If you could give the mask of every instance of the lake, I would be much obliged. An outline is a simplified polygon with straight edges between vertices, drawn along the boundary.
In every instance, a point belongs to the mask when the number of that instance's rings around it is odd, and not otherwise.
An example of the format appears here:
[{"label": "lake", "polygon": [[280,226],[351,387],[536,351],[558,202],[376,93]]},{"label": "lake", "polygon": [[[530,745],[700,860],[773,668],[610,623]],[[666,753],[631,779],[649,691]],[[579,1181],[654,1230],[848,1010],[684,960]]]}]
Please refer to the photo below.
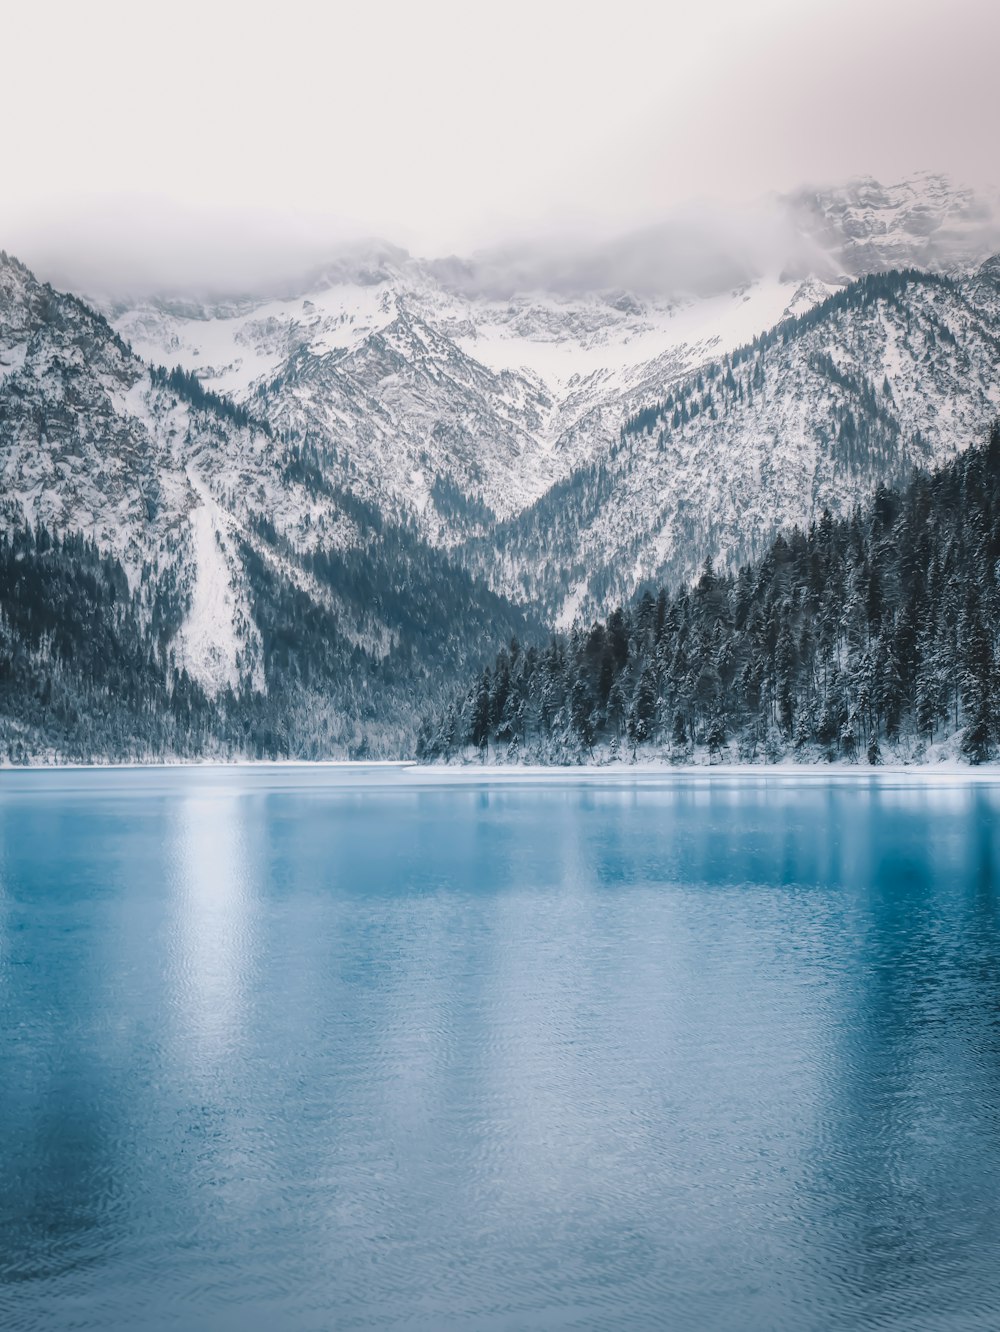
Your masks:
[{"label": "lake", "polygon": [[465,774],[267,768],[0,773],[0,1325],[6,1330],[284,1332],[368,1329],[972,1329],[1000,1327],[1000,784],[903,776],[596,776],[479,780]]}]

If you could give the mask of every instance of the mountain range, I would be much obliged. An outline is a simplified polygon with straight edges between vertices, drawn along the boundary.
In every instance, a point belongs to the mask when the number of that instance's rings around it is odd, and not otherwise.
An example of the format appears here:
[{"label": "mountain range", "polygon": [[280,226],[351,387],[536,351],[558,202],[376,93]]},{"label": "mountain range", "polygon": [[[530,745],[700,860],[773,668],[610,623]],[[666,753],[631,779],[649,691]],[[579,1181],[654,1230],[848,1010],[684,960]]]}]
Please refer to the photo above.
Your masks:
[{"label": "mountain range", "polygon": [[[0,258],[0,526],[43,581],[61,561],[102,570],[128,604],[129,634],[142,643],[149,695],[134,719],[130,752],[407,752],[418,709],[433,692],[489,657],[510,634],[535,639],[657,583],[684,584],[708,556],[729,569],[763,552],[779,530],[854,509],[879,482],[900,483],[915,465],[940,465],[985,433],[1000,407],[1000,227],[994,202],[926,175],[888,188],[868,179],[770,200],[748,217],[695,211],[637,235],[598,246],[524,246],[463,259],[420,260],[386,243],[357,246],[287,291],[205,297],[190,292],[115,298],[54,292],[14,258]],[[111,752],[92,713],[105,685],[74,676],[74,663],[31,629],[15,587],[6,586],[0,632],[8,701],[0,745],[17,754]],[[161,716],[178,690],[198,706],[151,743],[142,717]],[[18,702],[61,687],[75,721],[53,727],[45,711]]]}]

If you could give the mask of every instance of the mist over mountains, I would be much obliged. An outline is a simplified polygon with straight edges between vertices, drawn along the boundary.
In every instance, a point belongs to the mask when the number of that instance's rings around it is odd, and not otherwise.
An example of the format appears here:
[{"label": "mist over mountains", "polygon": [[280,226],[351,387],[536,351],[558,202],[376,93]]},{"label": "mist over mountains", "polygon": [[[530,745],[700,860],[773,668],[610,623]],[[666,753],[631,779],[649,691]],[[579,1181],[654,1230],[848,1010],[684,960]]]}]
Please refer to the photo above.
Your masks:
[{"label": "mist over mountains", "polygon": [[956,270],[1000,249],[1000,209],[996,198],[952,186],[945,177],[928,173],[887,188],[872,178],[859,178],[838,189],[806,188],[784,196],[775,194],[743,208],[709,202],[677,210],[667,221],[596,244],[566,242],[512,246],[482,253],[469,260],[438,260],[431,266],[442,284],[468,296],[509,298],[526,291],[546,291],[565,296],[622,290],[641,298],[710,297],[770,275],[835,282],[887,269],[913,266],[942,271]]},{"label": "mist over mountains", "polygon": [[82,214],[72,243],[60,232],[40,226],[31,252],[19,255],[55,286],[76,291],[100,305],[133,304],[152,298],[206,305],[294,297],[328,282],[378,281],[378,274],[411,266],[425,270],[444,288],[471,297],[507,298],[533,291],[568,296],[625,290],[650,299],[712,294],[772,272],[837,279],[909,264],[945,270],[970,263],[1000,248],[1000,195],[997,190],[958,185],[940,173],[924,172],[887,186],[868,175],[832,186],[816,184],[736,202],[709,197],[672,208],[658,219],[618,230],[590,223],[542,225],[466,251],[424,251],[422,258],[393,236],[346,236],[342,223],[204,213],[133,201],[120,207],[132,239],[113,243],[107,216]]}]

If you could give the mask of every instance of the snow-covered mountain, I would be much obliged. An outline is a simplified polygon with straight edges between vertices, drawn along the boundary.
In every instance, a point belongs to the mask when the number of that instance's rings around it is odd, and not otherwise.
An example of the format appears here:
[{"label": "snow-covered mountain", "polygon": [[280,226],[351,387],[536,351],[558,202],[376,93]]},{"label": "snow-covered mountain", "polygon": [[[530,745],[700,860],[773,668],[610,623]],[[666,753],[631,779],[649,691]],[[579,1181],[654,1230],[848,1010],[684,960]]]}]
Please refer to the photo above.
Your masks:
[{"label": "snow-covered mountain", "polygon": [[561,625],[627,597],[645,583],[677,583],[692,575],[706,555],[728,568],[760,554],[780,529],[806,524],[826,510],[847,514],[881,483],[899,484],[915,465],[934,467],[985,435],[1000,409],[1000,272],[995,260],[962,281],[914,270],[865,278],[739,349],[681,378],[627,421],[615,446],[597,462],[578,469],[537,504],[466,549],[468,563],[489,575],[494,585],[543,606]]},{"label": "snow-covered mountain", "polygon": [[[350,519],[334,508],[316,513],[301,483],[294,482],[268,428],[245,417],[199,410],[154,377],[101,317],[75,298],[42,287],[28,270],[5,256],[0,262],[0,493],[5,523],[83,533],[120,560],[132,584],[153,598],[165,579],[177,584],[188,609],[172,646],[172,658],[213,693],[238,684],[244,673],[260,688],[259,641],[239,574],[236,542],[247,537],[255,511],[266,512],[282,533],[304,547],[349,542],[355,534]],[[222,496],[234,497],[227,510],[219,503]]]},{"label": "snow-covered mountain", "polygon": [[[301,698],[358,684],[356,653],[401,704],[410,674],[425,681],[509,632],[531,632],[531,615],[560,623],[599,611],[653,579],[682,580],[708,555],[729,564],[758,552],[780,526],[853,507],[879,482],[899,480],[914,463],[938,463],[981,436],[1000,407],[1000,235],[993,203],[928,175],[888,188],[869,180],[774,199],[748,216],[696,210],[629,238],[592,247],[521,247],[465,259],[421,260],[387,244],[357,246],[291,291],[210,301],[159,296],[120,301],[85,300],[51,291],[14,260],[0,260],[0,519],[7,532],[40,524],[53,533],[79,532],[120,562],[164,679],[184,672],[211,701],[234,695],[270,699],[289,677],[314,676]],[[342,740],[375,694],[338,694]],[[317,676],[297,635],[308,621],[312,644],[338,645]]]},{"label": "snow-covered mountain", "polygon": [[[484,631],[498,625],[523,635],[531,622],[428,546],[325,479],[309,443],[277,433],[248,410],[210,393],[193,377],[157,372],[139,359],[102,317],[76,298],[46,288],[17,261],[0,254],[0,530],[8,535],[45,530],[41,553],[53,557],[48,537],[80,536],[117,562],[125,579],[124,608],[143,640],[159,701],[171,697],[180,676],[192,681],[205,708],[222,707],[236,725],[238,698],[266,700],[250,706],[302,743],[307,728],[341,751],[360,741],[359,720],[368,713],[373,736],[387,719],[373,714],[374,700],[394,698],[390,728],[400,722],[400,697],[412,700],[482,648]],[[19,590],[6,587],[0,612],[0,665],[32,656],[39,670],[71,671],[74,643],[5,641]],[[112,599],[97,611],[105,631],[120,618]]]},{"label": "snow-covered mountain", "polygon": [[[290,299],[208,306],[152,301],[108,311],[116,329],[146,360],[185,367],[212,389],[249,403],[279,430],[295,429],[322,443],[330,468],[360,493],[391,512],[408,512],[431,539],[447,544],[465,535],[483,507],[505,519],[531,503],[575,467],[599,455],[621,425],[619,419],[588,425],[588,414],[653,377],[681,373],[711,352],[737,345],[803,302],[828,294],[828,285],[765,278],[750,287],[705,298],[639,300],[619,291],[569,296],[541,291],[499,297],[459,292],[441,278],[438,267],[393,251],[378,251],[352,265],[339,263],[305,292]],[[455,511],[454,496],[464,496],[470,514]]]},{"label": "snow-covered mountain", "polygon": [[[958,271],[1000,248],[1000,232],[991,202],[931,175],[888,188],[860,179],[837,190],[805,191],[773,201],[765,221],[737,216],[722,228],[717,217],[685,216],[622,241],[553,256],[551,247],[477,256],[474,260],[420,261],[389,245],[358,247],[284,300],[246,298],[219,304],[154,299],[106,307],[118,332],[148,361],[189,369],[210,389],[254,404],[254,412],[280,429],[309,430],[349,483],[385,507],[409,510],[434,538],[448,543],[463,533],[452,503],[456,492],[505,518],[525,507],[577,467],[601,456],[624,420],[650,392],[824,298],[851,278],[876,268],[911,267]],[[620,285],[631,278],[639,294]]]}]

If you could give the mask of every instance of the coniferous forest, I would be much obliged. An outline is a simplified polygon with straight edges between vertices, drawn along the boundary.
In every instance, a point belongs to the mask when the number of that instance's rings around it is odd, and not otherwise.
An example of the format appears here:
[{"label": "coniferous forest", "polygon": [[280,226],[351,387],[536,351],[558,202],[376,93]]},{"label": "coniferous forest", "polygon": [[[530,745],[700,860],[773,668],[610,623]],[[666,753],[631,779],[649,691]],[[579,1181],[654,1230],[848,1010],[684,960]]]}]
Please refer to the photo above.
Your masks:
[{"label": "coniferous forest", "polygon": [[419,757],[430,760],[464,757],[510,761],[587,761],[595,757],[722,761],[845,760],[877,764],[891,758],[964,757],[975,764],[993,757],[1000,742],[1000,676],[997,672],[1000,607],[1000,430],[933,474],[918,473],[899,491],[880,487],[866,509],[839,520],[826,513],[807,530],[780,534],[760,561],[731,574],[706,563],[693,587],[651,590],[594,625],[553,637],[546,648],[524,647],[515,640],[450,703],[421,724]]},{"label": "coniferous forest", "polygon": [[[491,629],[530,638],[541,633],[538,624],[509,602],[475,587],[469,576],[404,530],[378,526],[363,552],[333,553],[311,559],[310,571],[319,585],[336,589],[340,608],[318,606],[260,556],[278,539],[273,530],[257,532],[258,545],[242,552],[257,631],[264,690],[242,687],[211,695],[174,658],[171,645],[188,609],[189,593],[167,578],[156,582],[151,605],[146,587],[131,588],[123,565],[78,533],[60,536],[38,526],[0,534],[0,762],[138,760],[164,758],[375,758],[412,756],[417,719],[425,708],[484,659]],[[388,652],[378,652],[359,640],[358,628],[377,609],[387,625]]]}]

